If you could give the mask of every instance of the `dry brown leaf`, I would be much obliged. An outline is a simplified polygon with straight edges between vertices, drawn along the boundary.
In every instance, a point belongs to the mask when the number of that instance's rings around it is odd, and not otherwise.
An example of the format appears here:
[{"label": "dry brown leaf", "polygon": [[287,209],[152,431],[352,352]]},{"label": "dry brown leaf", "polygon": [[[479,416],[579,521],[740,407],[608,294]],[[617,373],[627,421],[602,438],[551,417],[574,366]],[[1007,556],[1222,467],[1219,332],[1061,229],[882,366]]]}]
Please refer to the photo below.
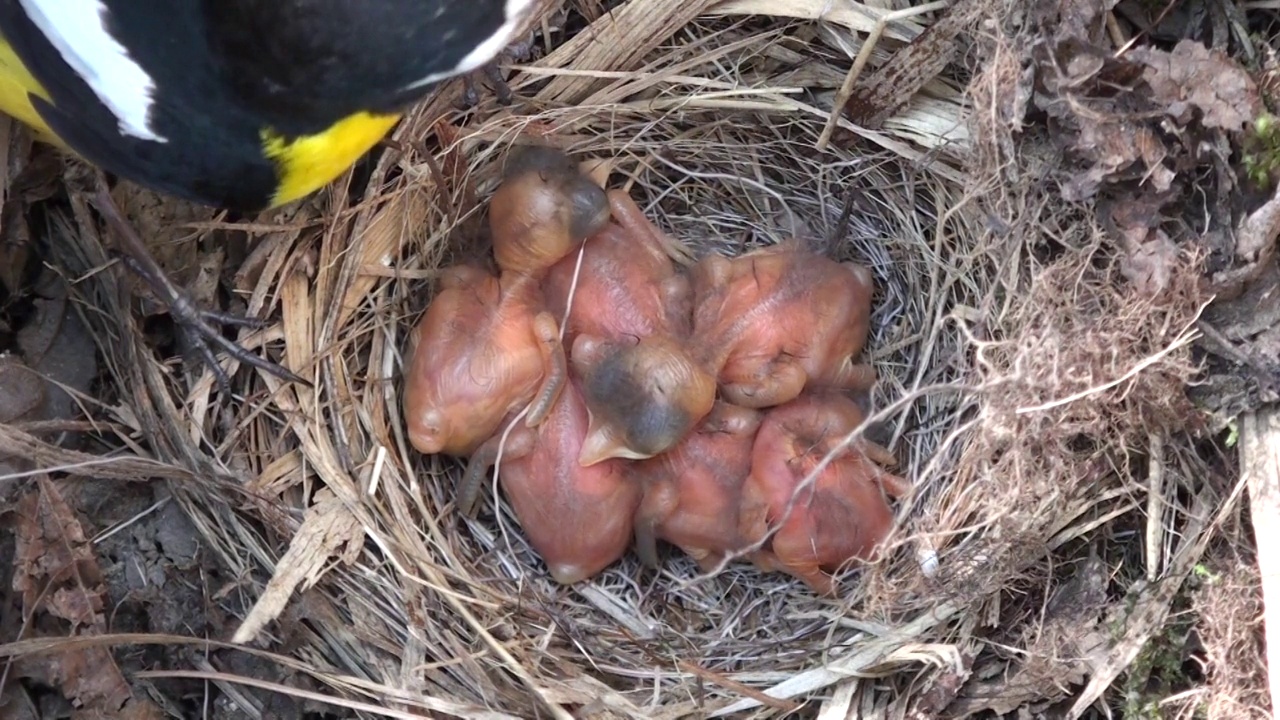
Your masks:
[{"label": "dry brown leaf", "polygon": [[1028,649],[1011,667],[998,660],[992,660],[963,687],[960,697],[947,709],[946,716],[958,720],[989,711],[1004,716],[1030,704],[1063,697],[1070,686],[1083,684],[1093,669],[1103,664],[1108,637],[1102,621],[1106,609],[1107,567],[1095,553],[1084,563],[1073,578],[1058,588],[1050,602],[1043,623],[1027,629],[1023,645]]},{"label": "dry brown leaf", "polygon": [[20,420],[44,401],[44,384],[42,379],[14,355],[2,355],[0,359],[0,423],[10,423]]},{"label": "dry brown leaf", "polygon": [[1166,233],[1159,229],[1134,228],[1127,230],[1123,235],[1122,247],[1125,254],[1120,265],[1121,272],[1140,292],[1150,295],[1157,295],[1167,287],[1178,258],[1178,250]]},{"label": "dry brown leaf", "polygon": [[253,640],[265,625],[277,617],[283,611],[295,589],[302,585],[309,588],[321,577],[330,560],[343,545],[350,545],[363,537],[360,523],[333,493],[326,489],[317,493],[316,502],[308,510],[302,524],[291,542],[288,550],[277,564],[275,572],[267,587],[233,637],[232,642],[245,643]]},{"label": "dry brown leaf", "polygon": [[[218,211],[205,206],[164,196],[132,183],[119,183],[111,191],[112,197],[143,240],[161,266],[170,272],[174,280],[187,285],[197,271],[200,255],[199,243],[191,242],[204,231],[194,231],[187,226],[193,223],[208,223],[216,217]],[[153,298],[154,294],[148,284],[140,281],[131,283],[141,297]],[[148,304],[147,311],[154,314],[168,313],[167,307],[157,302]]]},{"label": "dry brown leaf", "polygon": [[27,689],[16,683],[11,683],[6,685],[4,692],[0,693],[0,716],[10,720],[41,720],[41,715]]},{"label": "dry brown leaf", "polygon": [[1041,19],[1054,27],[1054,36],[1060,42],[1071,39],[1093,42],[1102,34],[1103,25],[1098,20],[1101,12],[1111,9],[1106,6],[1114,3],[1100,3],[1095,0],[1060,0],[1056,7],[1046,2],[1038,8],[1047,15]]},{"label": "dry brown leaf", "polygon": [[185,286],[191,299],[198,306],[209,307],[216,307],[218,299],[218,290],[226,257],[226,252],[224,248],[220,247],[215,250],[199,253],[193,276]]},{"label": "dry brown leaf", "polygon": [[1252,281],[1256,279],[1269,265],[1275,256],[1277,237],[1280,233],[1280,189],[1277,189],[1271,198],[1260,207],[1240,221],[1235,230],[1236,240],[1235,258],[1238,264],[1215,275],[1210,282],[1211,289],[1220,299],[1229,300],[1238,297]]},{"label": "dry brown leaf", "polygon": [[[41,481],[38,487],[19,502],[16,513],[14,589],[21,591],[24,607],[28,613],[36,612],[48,599],[47,593],[53,593],[65,584],[96,597],[91,602],[100,614],[103,588],[101,573],[78,520],[52,482]],[[85,625],[81,617],[63,617]],[[101,622],[100,617],[90,622]]]},{"label": "dry brown leaf", "polygon": [[163,720],[166,716],[162,711],[159,706],[147,700],[133,698],[128,701],[118,714],[114,716],[117,720]]},{"label": "dry brown leaf", "polygon": [[29,225],[25,210],[28,200],[22,175],[30,160],[33,138],[29,128],[7,116],[0,118],[0,200],[4,211],[0,218],[0,285],[11,292],[18,292],[21,287],[22,276],[30,255],[32,244]]},{"label": "dry brown leaf", "polygon": [[1161,201],[1150,196],[1113,204],[1109,219],[1123,254],[1120,265],[1121,272],[1141,292],[1147,295],[1157,295],[1168,286],[1178,259],[1178,249],[1165,232],[1158,227]]},{"label": "dry brown leaf", "polygon": [[1063,185],[1062,192],[1065,200],[1076,202],[1093,197],[1101,184],[1139,160],[1143,162],[1148,180],[1157,193],[1170,189],[1175,173],[1163,165],[1167,152],[1162,142],[1148,127],[1116,119],[1095,118],[1082,123],[1073,149],[1094,163],[1089,169],[1076,175]]},{"label": "dry brown leaf", "polygon": [[938,76],[953,59],[959,46],[959,37],[968,31],[981,17],[988,5],[978,0],[961,0],[948,7],[940,19],[897,53],[874,73],[858,81],[844,107],[847,117],[854,123],[873,129],[878,128],[917,94],[924,85]]},{"label": "dry brown leaf", "polygon": [[40,292],[44,297],[34,300],[35,312],[27,323],[17,334],[17,341],[27,365],[43,385],[43,398],[40,405],[26,420],[71,419],[81,411],[69,390],[87,393],[99,369],[96,344],[75,308],[67,299],[68,285],[56,273],[48,272],[42,279]]},{"label": "dry brown leaf", "polygon": [[1249,74],[1234,60],[1221,51],[1209,49],[1194,40],[1181,40],[1171,53],[1148,47],[1136,48],[1130,55],[1132,59],[1146,65],[1143,78],[1151,89],[1153,101],[1165,106],[1166,112],[1185,125],[1192,120],[1191,109],[1199,109],[1203,114],[1201,122],[1207,127],[1239,131],[1263,110],[1257,85]]},{"label": "dry brown leaf", "polygon": [[[42,478],[36,488],[18,503],[15,513],[15,565],[14,588],[22,594],[24,617],[42,611],[71,622],[72,634],[97,633],[105,627],[103,612],[105,589],[100,570],[79,521],[53,482]],[[32,656],[19,663],[19,672],[61,689],[65,696],[79,707],[109,717],[118,717],[120,709],[131,696],[131,690],[105,646],[90,646],[64,652]]]},{"label": "dry brown leaf", "polygon": [[90,714],[114,718],[119,716],[119,711],[131,694],[130,688],[107,650],[101,646],[63,652],[34,655],[19,660],[15,665],[19,675],[60,689],[66,698]]}]

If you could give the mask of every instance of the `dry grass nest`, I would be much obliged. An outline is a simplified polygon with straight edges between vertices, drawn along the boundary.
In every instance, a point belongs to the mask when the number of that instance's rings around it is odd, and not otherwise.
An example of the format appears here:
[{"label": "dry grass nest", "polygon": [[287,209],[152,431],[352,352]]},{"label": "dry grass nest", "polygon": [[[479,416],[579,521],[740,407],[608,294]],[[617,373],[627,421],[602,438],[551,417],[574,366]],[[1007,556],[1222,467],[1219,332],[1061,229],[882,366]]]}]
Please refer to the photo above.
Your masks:
[{"label": "dry grass nest", "polygon": [[[291,386],[232,364],[236,396],[220,394],[210,372],[159,365],[127,308],[120,273],[100,273],[80,283],[102,312],[90,314],[119,397],[93,409],[104,442],[130,451],[118,462],[76,455],[7,429],[6,444],[51,465],[95,464],[75,472],[101,477],[164,479],[235,586],[209,589],[209,596],[241,620],[236,640],[252,640],[326,696],[367,716],[762,717],[798,710],[827,717],[915,717],[1090,704],[1122,676],[1178,607],[1167,585],[1142,581],[1192,574],[1235,509],[1233,486],[1201,459],[1184,390],[1195,374],[1190,347],[1201,306],[1200,255],[1186,252],[1162,292],[1141,294],[1119,275],[1117,253],[1084,204],[1064,203],[1046,178],[1042,136],[1015,134],[1000,112],[1020,81],[1021,43],[997,4],[979,5],[965,52],[875,132],[840,121],[821,150],[833,102],[857,50],[884,11],[858,5],[734,0],[703,14],[708,3],[634,0],[608,14],[585,2],[541,28],[542,58],[519,65],[510,80],[519,100],[507,108],[488,98],[466,113],[452,108],[455,85],[404,122],[358,193],[350,176],[306,205],[230,227],[200,214],[170,216],[173,237],[243,230],[255,239],[233,278],[249,311],[273,318],[267,330],[241,332],[241,341],[313,381],[314,387]],[[450,505],[458,464],[411,451],[400,406],[402,350],[443,265],[487,251],[484,210],[511,145],[553,143],[580,159],[602,158],[654,221],[698,254],[735,254],[794,235],[872,268],[878,285],[867,355],[880,374],[869,432],[894,450],[915,490],[897,506],[898,524],[885,560],[845,575],[839,600],[821,600],[796,580],[737,564],[710,578],[673,552],[659,573],[628,557],[588,583],[569,588],[554,585],[499,499],[473,522],[458,518]],[[889,22],[867,65],[868,74],[940,16],[938,9]],[[95,223],[83,212],[60,261],[73,268],[105,264]],[[1186,602],[1220,602],[1225,595],[1204,592]],[[1187,492],[1192,482],[1213,485],[1214,493]]]}]

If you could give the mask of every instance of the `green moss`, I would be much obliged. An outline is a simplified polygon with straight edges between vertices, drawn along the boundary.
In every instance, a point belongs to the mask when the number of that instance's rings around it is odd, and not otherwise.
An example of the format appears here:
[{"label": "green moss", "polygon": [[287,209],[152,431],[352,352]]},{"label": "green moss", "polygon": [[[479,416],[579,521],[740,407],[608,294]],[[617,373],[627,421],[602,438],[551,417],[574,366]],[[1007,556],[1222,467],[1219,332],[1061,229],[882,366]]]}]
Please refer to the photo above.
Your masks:
[{"label": "green moss", "polygon": [[[1141,650],[1118,685],[1119,692],[1115,699],[1120,715],[1126,719],[1159,720],[1168,716],[1168,708],[1160,706],[1162,701],[1198,685],[1198,681],[1187,675],[1190,640],[1193,632],[1194,615],[1191,611],[1190,595],[1200,586],[1216,582],[1216,575],[1207,567],[1199,564],[1185,581],[1180,591],[1174,599],[1162,631],[1152,637]],[[1204,717],[1203,709],[1198,709],[1194,717]]]},{"label": "green moss", "polygon": [[1244,170],[1248,180],[1261,189],[1269,189],[1280,175],[1280,120],[1267,112],[1257,118],[1251,128],[1247,130],[1242,145]]}]

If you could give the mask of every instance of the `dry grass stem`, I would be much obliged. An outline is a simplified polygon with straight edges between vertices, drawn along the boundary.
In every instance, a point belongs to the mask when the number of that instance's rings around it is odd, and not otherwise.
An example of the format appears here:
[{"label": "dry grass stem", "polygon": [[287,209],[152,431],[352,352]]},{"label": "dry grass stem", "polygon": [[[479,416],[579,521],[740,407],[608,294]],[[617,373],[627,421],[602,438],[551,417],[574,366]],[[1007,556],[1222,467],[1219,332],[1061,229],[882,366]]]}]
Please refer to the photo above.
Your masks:
[{"label": "dry grass stem", "polygon": [[[1190,601],[1235,623],[1200,631],[1244,658],[1262,599],[1250,594],[1257,570],[1219,572],[1230,593],[1188,592],[1200,566],[1231,556],[1222,536],[1237,525],[1239,494],[1203,489],[1212,472],[1193,450],[1196,413],[1183,392],[1198,370],[1190,351],[1206,301],[1200,254],[1179,256],[1161,293],[1141,293],[1123,276],[1114,242],[1084,205],[1062,201],[1043,138],[1024,129],[1023,63],[1031,41],[1003,24],[1013,11],[999,2],[964,2],[965,12],[991,22],[965,30],[980,67],[953,61],[909,88],[902,107],[871,129],[844,112],[850,95],[961,3],[770,0],[585,0],[544,21],[546,56],[510,66],[515,104],[456,109],[452,84],[402,122],[378,161],[303,204],[230,225],[195,214],[183,234],[247,233],[250,249],[233,278],[235,298],[271,325],[238,338],[313,383],[293,386],[226,360],[236,395],[224,397],[210,372],[156,361],[86,204],[76,198],[54,250],[87,301],[78,307],[106,359],[112,403],[89,407],[101,455],[61,450],[33,430],[0,425],[0,453],[78,477],[164,482],[231,583],[207,593],[239,626],[232,639],[256,659],[307,677],[311,687],[241,676],[217,664],[145,674],[216,682],[252,716],[260,689],[330,705],[360,717],[765,718],[797,712],[829,719],[1014,713],[1035,703],[1066,703],[1078,717],[1126,674]],[[869,266],[877,286],[866,357],[879,373],[869,420],[844,439],[871,438],[889,448],[912,483],[881,561],[840,574],[840,597],[822,600],[794,579],[730,561],[708,575],[674,551],[656,573],[630,555],[580,587],[557,586],[521,532],[496,483],[473,521],[453,511],[460,463],[412,450],[401,414],[403,351],[444,267],[488,252],[485,208],[511,146],[535,141],[560,146],[630,193],[650,218],[685,247],[684,264],[710,253],[733,255],[796,236],[821,253]],[[1199,695],[1176,698],[1242,713],[1261,704],[1247,670],[1232,666]],[[95,642],[168,644],[223,651],[231,645],[159,636],[104,636]],[[0,658],[54,651],[56,643],[29,641],[0,646]],[[1250,486],[1253,512],[1269,512],[1263,487]],[[1259,552],[1262,578],[1273,576],[1274,553]],[[291,648],[288,656],[253,650],[253,642]]]}]

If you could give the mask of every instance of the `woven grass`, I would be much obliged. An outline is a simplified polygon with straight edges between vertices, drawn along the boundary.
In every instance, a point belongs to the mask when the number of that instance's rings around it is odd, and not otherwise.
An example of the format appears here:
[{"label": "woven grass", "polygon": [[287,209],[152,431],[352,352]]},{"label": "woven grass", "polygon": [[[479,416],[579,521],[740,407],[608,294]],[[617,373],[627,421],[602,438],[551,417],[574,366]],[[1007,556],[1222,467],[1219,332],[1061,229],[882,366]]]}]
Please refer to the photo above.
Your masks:
[{"label": "woven grass", "polygon": [[[60,467],[91,460],[97,477],[165,478],[218,561],[241,584],[227,595],[243,618],[236,638],[274,651],[270,657],[312,677],[321,694],[366,716],[681,718],[715,716],[926,717],[944,706],[980,708],[972,689],[1002,692],[1014,708],[1059,702],[1058,682],[1081,683],[1072,696],[1085,709],[1122,675],[1127,644],[1158,635],[1171,601],[1154,585],[1123,599],[1103,589],[1095,609],[1081,611],[1074,584],[1094,561],[1114,577],[1185,578],[1236,496],[1227,482],[1213,501],[1178,491],[1201,476],[1182,390],[1195,373],[1189,349],[1201,306],[1198,257],[1187,256],[1162,295],[1142,297],[1120,279],[1113,249],[1085,207],[1063,203],[1043,175],[1042,139],[1009,123],[1024,42],[999,3],[979,5],[965,53],[876,131],[829,120],[852,61],[887,10],[857,2],[631,0],[607,13],[587,2],[574,5],[567,31],[556,13],[538,32],[543,58],[516,66],[510,80],[520,100],[508,109],[489,99],[466,114],[452,108],[453,86],[403,123],[360,194],[349,177],[303,206],[232,227],[207,214],[172,230],[175,237],[246,231],[254,240],[234,279],[249,311],[274,319],[269,329],[240,337],[314,383],[314,388],[286,385],[228,362],[237,396],[221,395],[211,373],[158,364],[124,303],[119,273],[100,273],[83,283],[101,312],[92,316],[119,398],[96,408],[101,438],[133,451],[117,462],[73,455],[6,428],[3,442]],[[553,584],[500,498],[471,522],[451,512],[456,462],[417,454],[408,445],[400,412],[402,349],[443,265],[486,251],[484,208],[510,146],[535,140],[610,163],[612,187],[626,187],[651,217],[697,255],[732,254],[798,234],[833,256],[870,265],[878,285],[868,356],[879,372],[872,431],[895,452],[915,489],[901,504],[888,558],[846,575],[839,600],[820,600],[799,582],[736,564],[709,578],[675,554],[657,574],[629,556],[592,581],[568,589]],[[868,74],[939,18],[937,10],[888,22],[866,65]],[[72,268],[105,266],[96,224],[82,209],[61,260]],[[1110,628],[1088,648],[1062,626]],[[1136,535],[1154,550],[1134,555]],[[1134,616],[1103,618],[1121,605]]]}]

